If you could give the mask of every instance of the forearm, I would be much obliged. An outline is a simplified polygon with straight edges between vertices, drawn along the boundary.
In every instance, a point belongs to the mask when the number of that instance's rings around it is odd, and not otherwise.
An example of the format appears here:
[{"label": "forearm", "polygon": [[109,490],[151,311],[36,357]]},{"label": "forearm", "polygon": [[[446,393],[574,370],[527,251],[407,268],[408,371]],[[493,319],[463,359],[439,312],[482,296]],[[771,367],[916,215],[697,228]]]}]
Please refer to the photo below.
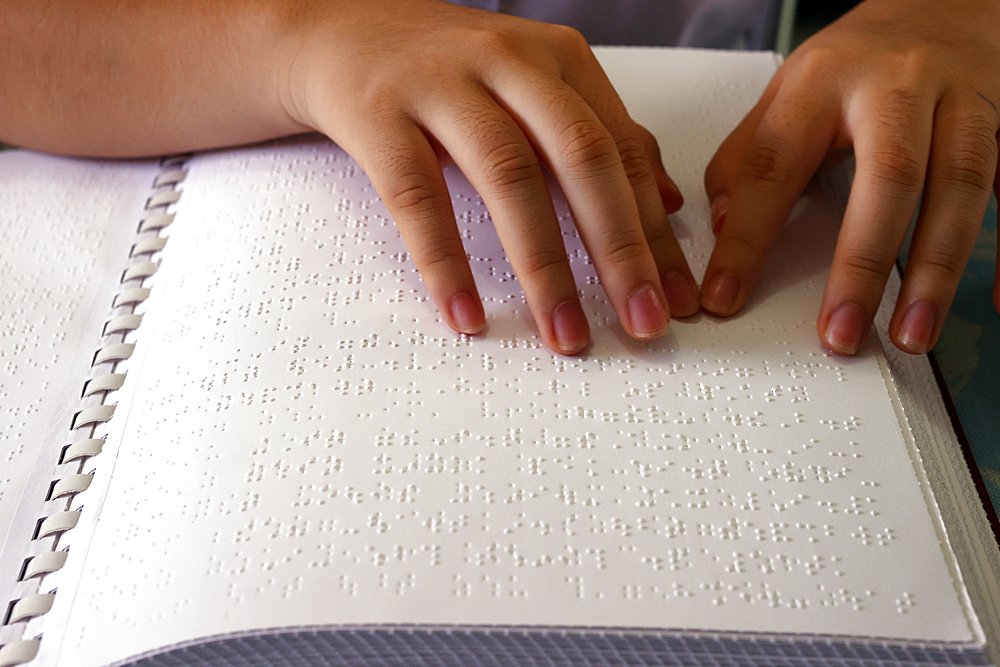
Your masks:
[{"label": "forearm", "polygon": [[50,152],[84,155],[130,157],[246,143],[306,130],[287,115],[282,104],[281,41],[287,15],[280,3],[197,0],[146,1],[80,0],[14,0],[0,3],[0,141]]}]

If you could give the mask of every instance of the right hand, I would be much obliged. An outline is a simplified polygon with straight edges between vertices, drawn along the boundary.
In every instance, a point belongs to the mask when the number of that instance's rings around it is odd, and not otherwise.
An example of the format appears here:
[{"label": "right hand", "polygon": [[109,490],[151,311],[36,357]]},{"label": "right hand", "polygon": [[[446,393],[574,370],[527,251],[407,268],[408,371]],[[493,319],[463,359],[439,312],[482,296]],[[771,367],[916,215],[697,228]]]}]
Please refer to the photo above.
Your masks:
[{"label": "right hand", "polygon": [[[729,316],[743,308],[762,273],[767,258],[803,188],[829,154],[854,149],[856,170],[817,321],[820,338],[828,349],[841,354],[856,354],[864,343],[907,234],[912,228],[912,241],[888,335],[898,349],[911,354],[924,354],[935,344],[978,235],[992,190],[1000,191],[997,174],[1000,89],[1000,4],[994,0],[867,0],[798,47],[777,72],[756,106],[726,139],[707,168],[706,179],[718,240],[704,276],[703,307],[714,315]],[[994,285],[994,303],[1000,311],[1000,273]]]},{"label": "right hand", "polygon": [[576,225],[626,333],[638,339],[653,339],[666,331],[670,315],[692,315],[699,307],[696,284],[672,232],[667,214],[680,208],[682,197],[663,169],[652,135],[632,120],[583,38],[571,29],[458,6],[439,0],[366,0],[362,2],[317,3],[297,18],[287,39],[285,87],[281,96],[286,112],[299,124],[325,133],[355,158],[371,179],[393,217],[433,299],[446,322],[459,333],[477,334],[485,325],[485,315],[458,232],[439,158],[449,155],[483,197],[545,343],[556,352],[574,355],[589,342],[589,326],[583,313],[543,171],[547,167],[563,189]]}]

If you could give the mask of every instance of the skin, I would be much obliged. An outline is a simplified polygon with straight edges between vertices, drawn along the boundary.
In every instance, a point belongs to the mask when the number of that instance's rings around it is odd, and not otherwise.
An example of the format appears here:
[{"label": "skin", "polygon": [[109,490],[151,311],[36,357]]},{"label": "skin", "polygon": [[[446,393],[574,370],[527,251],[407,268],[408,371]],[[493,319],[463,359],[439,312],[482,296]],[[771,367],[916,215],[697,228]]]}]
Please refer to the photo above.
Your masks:
[{"label": "skin", "polygon": [[1000,4],[993,0],[870,0],[805,44],[787,60],[753,111],[723,144],[705,174],[718,240],[701,295],[674,238],[667,215],[682,205],[649,133],[633,122],[580,35],[571,29],[460,7],[436,0],[5,0],[0,3],[0,140],[44,151],[87,156],[147,156],[241,144],[310,131],[321,131],[348,151],[367,172],[393,216],[443,319],[459,333],[478,333],[486,317],[455,224],[440,164],[453,160],[483,196],[546,345],[558,353],[574,355],[587,347],[589,335],[544,178],[545,169],[558,179],[609,298],[627,334],[647,340],[665,333],[671,315],[683,317],[703,308],[716,315],[732,315],[746,304],[794,201],[828,152],[854,148],[858,171],[817,323],[822,340],[832,351],[854,354],[867,331],[896,253],[921,196],[924,202],[891,333],[899,348],[918,354],[933,345],[975,237],[996,172],[1000,93]]},{"label": "skin", "polygon": [[[919,355],[934,345],[979,231],[992,189],[996,189],[1000,93],[1000,2],[986,1],[868,0],[796,49],[781,68],[754,109],[721,146],[706,172],[706,189],[711,201],[717,241],[700,295],[703,308],[723,317],[738,312],[750,297],[795,200],[829,153],[854,149],[856,173],[817,322],[818,333],[828,349],[845,354],[856,354],[870,328],[889,274],[920,203],[909,258],[890,327],[891,340],[902,350]],[[994,305],[1000,311],[1000,280],[994,287]]]},{"label": "skin", "polygon": [[51,152],[104,156],[150,155],[244,143],[313,130],[326,134],[359,161],[388,207],[442,316],[455,331],[475,334],[486,325],[483,309],[458,232],[441,168],[441,159],[454,160],[484,198],[545,343],[556,352],[574,355],[585,348],[590,338],[543,171],[548,168],[563,188],[577,227],[624,329],[636,339],[651,339],[666,332],[671,312],[686,316],[699,309],[697,287],[671,230],[668,214],[681,206],[681,196],[662,168],[653,137],[631,119],[582,37],[573,30],[431,0],[351,0],[258,2],[55,0],[52,8],[32,0],[10,0],[0,8],[0,70],[5,73],[5,91],[0,102],[0,139]]}]

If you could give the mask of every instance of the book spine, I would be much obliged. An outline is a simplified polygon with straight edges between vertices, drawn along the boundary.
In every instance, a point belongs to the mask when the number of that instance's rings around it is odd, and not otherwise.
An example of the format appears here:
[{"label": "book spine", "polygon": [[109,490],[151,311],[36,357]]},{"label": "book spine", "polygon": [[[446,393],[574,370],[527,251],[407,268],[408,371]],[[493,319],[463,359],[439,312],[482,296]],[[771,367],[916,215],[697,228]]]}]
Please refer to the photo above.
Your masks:
[{"label": "book spine", "polygon": [[14,598],[1,608],[5,642],[0,648],[0,667],[11,667],[31,662],[37,656],[43,638],[37,621],[52,609],[58,591],[45,580],[62,570],[69,558],[68,533],[76,527],[81,515],[83,495],[99,472],[93,459],[101,453],[107,434],[107,422],[114,416],[117,392],[125,382],[129,359],[135,348],[133,333],[142,323],[141,305],[150,295],[149,280],[158,269],[158,254],[167,244],[167,236],[163,233],[173,220],[172,208],[181,195],[180,185],[186,175],[185,162],[188,156],[163,159],[136,230],[136,236],[90,364],[90,370],[81,388],[79,403],[68,424],[66,443],[60,450],[52,468],[56,473],[49,484],[45,502],[46,514],[38,518],[19,573]]}]

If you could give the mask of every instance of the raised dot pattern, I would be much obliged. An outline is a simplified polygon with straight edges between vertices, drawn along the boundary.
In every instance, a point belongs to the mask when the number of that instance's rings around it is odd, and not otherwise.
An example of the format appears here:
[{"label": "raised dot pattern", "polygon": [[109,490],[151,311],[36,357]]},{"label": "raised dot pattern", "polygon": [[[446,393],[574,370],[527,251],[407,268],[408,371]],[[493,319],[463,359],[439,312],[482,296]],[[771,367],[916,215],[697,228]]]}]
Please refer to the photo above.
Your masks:
[{"label": "raised dot pattern", "polygon": [[[955,637],[967,631],[887,395],[877,350],[857,360],[839,360],[819,350],[812,319],[823,283],[821,242],[835,234],[833,215],[820,198],[806,199],[775,258],[792,269],[770,277],[746,313],[726,323],[702,316],[673,324],[669,336],[647,345],[621,333],[561,202],[564,235],[594,334],[594,345],[579,358],[555,357],[543,347],[480,201],[457,172],[448,173],[461,229],[490,321],[483,337],[456,336],[442,324],[370,183],[344,152],[307,141],[193,159],[154,292],[128,383],[134,383],[135,399],[109,426],[122,445],[79,593],[67,649],[102,658],[112,636],[123,653],[207,633],[289,624],[404,623],[698,627],[738,630]],[[686,250],[697,262],[710,248],[703,200],[696,201],[676,218]]]}]

